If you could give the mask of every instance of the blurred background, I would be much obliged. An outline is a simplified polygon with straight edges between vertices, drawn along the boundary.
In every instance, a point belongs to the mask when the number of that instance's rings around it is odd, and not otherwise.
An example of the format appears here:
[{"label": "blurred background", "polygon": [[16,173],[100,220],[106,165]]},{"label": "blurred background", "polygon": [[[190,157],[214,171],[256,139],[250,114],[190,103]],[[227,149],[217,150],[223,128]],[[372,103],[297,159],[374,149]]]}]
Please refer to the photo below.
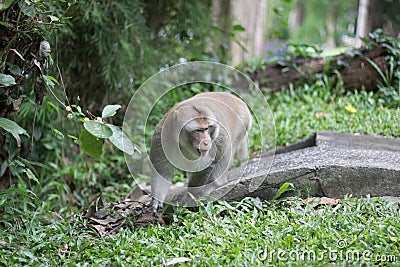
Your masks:
[{"label": "blurred background", "polygon": [[396,0],[261,0],[167,1],[163,0],[147,1],[143,0],[127,1],[88,1],[46,1],[52,13],[66,24],[50,34],[53,51],[57,54],[57,58],[69,96],[75,98],[79,95],[82,102],[90,109],[99,104],[118,102],[126,103],[125,93],[137,87],[147,78],[161,69],[184,61],[203,60],[215,61],[235,66],[244,61],[256,57],[269,57],[282,55],[289,50],[308,46],[323,50],[325,55],[331,55],[343,52],[346,46],[362,47],[361,37],[368,37],[369,33],[379,28],[395,38],[400,32],[400,1]]}]

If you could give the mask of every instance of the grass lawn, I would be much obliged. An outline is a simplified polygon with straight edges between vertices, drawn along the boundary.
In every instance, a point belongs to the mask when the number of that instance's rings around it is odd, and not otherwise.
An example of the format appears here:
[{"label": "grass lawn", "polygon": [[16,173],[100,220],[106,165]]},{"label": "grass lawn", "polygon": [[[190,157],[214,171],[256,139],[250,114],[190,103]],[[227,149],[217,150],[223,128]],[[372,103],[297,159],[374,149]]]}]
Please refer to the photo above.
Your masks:
[{"label": "grass lawn", "polygon": [[[183,208],[176,208],[170,225],[151,225],[145,228],[125,228],[115,235],[103,238],[98,237],[93,230],[84,226],[84,220],[77,215],[67,216],[70,206],[51,212],[53,199],[49,196],[39,194],[41,185],[28,186],[22,182],[0,196],[0,264],[7,266],[145,266],[181,264],[193,266],[305,266],[400,265],[400,209],[398,205],[382,199],[344,197],[337,205],[321,205],[298,198],[283,199],[271,202],[261,202],[256,199],[246,199],[236,203],[217,202],[201,207],[197,213]],[[320,130],[329,130],[377,134],[388,136],[400,136],[400,112],[399,103],[384,94],[363,92],[345,93],[339,89],[332,89],[328,80],[321,80],[314,84],[283,92],[267,97],[275,118],[277,145],[283,145],[300,139]]]}]

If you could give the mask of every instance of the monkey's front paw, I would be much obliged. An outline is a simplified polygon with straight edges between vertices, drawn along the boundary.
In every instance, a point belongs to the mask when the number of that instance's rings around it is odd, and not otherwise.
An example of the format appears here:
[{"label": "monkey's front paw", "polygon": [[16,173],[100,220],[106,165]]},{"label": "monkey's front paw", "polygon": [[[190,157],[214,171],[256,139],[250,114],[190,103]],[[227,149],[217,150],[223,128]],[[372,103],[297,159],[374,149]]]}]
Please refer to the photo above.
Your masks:
[{"label": "monkey's front paw", "polygon": [[156,219],[160,216],[158,216],[158,211],[159,209],[163,209],[163,202],[159,201],[160,200],[153,199],[152,204],[152,213],[154,218]]}]

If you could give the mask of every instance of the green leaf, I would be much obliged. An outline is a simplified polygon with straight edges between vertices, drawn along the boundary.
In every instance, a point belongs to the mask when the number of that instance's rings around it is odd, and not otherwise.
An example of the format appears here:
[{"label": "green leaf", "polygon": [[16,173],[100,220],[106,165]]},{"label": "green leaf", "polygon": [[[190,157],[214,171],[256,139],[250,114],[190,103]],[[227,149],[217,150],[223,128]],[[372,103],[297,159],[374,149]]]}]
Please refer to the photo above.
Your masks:
[{"label": "green leaf", "polygon": [[377,72],[381,77],[383,81],[384,81],[387,86],[390,86],[390,83],[380,68],[374,61],[367,57],[365,57],[365,58]]},{"label": "green leaf", "polygon": [[102,118],[105,118],[110,117],[115,115],[117,110],[121,108],[121,105],[109,105],[105,106],[102,112]]},{"label": "green leaf", "polygon": [[24,14],[29,17],[34,17],[36,14],[36,10],[33,5],[23,1],[21,1],[18,3],[23,14]]},{"label": "green leaf", "polygon": [[68,135],[68,137],[74,140],[78,140],[78,138],[77,137],[72,135]]},{"label": "green leaf", "polygon": [[235,31],[241,31],[239,32],[245,31],[245,28],[241,25],[237,24],[235,25],[234,25],[232,29]]},{"label": "green leaf", "polygon": [[121,129],[113,125],[109,124],[106,125],[112,129],[113,134],[112,136],[108,138],[112,144],[125,153],[129,155],[133,155],[136,149],[135,148],[130,139],[125,135]]},{"label": "green leaf", "polygon": [[43,75],[43,78],[45,82],[48,87],[53,88],[55,84],[49,77],[50,76]]},{"label": "green leaf", "polygon": [[108,138],[112,136],[113,134],[112,130],[106,124],[95,121],[88,121],[84,123],[84,125],[85,129],[94,136],[100,138]]},{"label": "green leaf", "polygon": [[80,146],[83,152],[87,155],[94,158],[98,158],[102,153],[102,148],[104,141],[105,140],[96,137],[86,130],[83,130],[79,136]]},{"label": "green leaf", "polygon": [[39,180],[37,178],[34,174],[30,169],[25,168],[23,171],[27,175],[28,179],[35,181],[36,183],[40,184]]},{"label": "green leaf", "polygon": [[53,82],[58,85],[60,85],[60,84],[57,79],[52,76],[48,75],[43,75],[44,78],[49,80]]},{"label": "green leaf", "polygon": [[5,172],[8,167],[8,165],[9,165],[7,160],[6,160],[1,164],[0,171],[0,177],[4,177],[3,176]]},{"label": "green leaf", "polygon": [[7,86],[15,85],[16,83],[14,77],[10,76],[12,75],[8,75],[1,73],[0,74],[0,85]]},{"label": "green leaf", "polygon": [[283,184],[278,190],[272,199],[272,200],[276,200],[277,199],[284,193],[293,189],[294,187],[295,186],[291,183],[290,183],[287,182]]},{"label": "green leaf", "polygon": [[50,110],[51,109],[55,111],[55,112],[59,113],[59,108],[51,102],[50,101],[46,101],[48,102],[46,103]]},{"label": "green leaf", "polygon": [[49,17],[52,23],[53,22],[58,22],[59,20],[59,18],[55,16],[51,15],[49,15]]},{"label": "green leaf", "polygon": [[7,0],[2,4],[0,4],[0,10],[4,10],[11,6],[11,4],[15,1],[13,0]]},{"label": "green leaf", "polygon": [[29,135],[26,131],[26,130],[21,127],[16,123],[6,118],[0,118],[0,128],[2,128],[6,131],[12,134],[15,139],[16,139],[18,147],[22,146],[21,145],[20,137],[21,136],[18,136],[23,134],[29,137]]},{"label": "green leaf", "polygon": [[[10,28],[14,27],[14,25],[1,21],[0,20],[0,25],[6,27]],[[0,3],[0,11],[2,7]]]},{"label": "green leaf", "polygon": [[62,132],[57,129],[53,128],[54,133],[62,137],[63,139],[64,137],[64,136]]},{"label": "green leaf", "polygon": [[20,68],[19,67],[19,66],[9,63],[7,63],[8,68],[11,73],[15,75],[22,76],[22,72]]}]

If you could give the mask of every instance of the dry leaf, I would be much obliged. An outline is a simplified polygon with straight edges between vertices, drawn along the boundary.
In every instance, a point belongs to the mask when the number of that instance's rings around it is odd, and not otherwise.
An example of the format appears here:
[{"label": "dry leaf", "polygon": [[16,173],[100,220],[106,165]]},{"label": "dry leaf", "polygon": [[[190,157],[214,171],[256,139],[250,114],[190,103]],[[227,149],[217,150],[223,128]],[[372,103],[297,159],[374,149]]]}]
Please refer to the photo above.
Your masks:
[{"label": "dry leaf", "polygon": [[317,198],[311,197],[306,198],[306,200],[307,202],[312,203],[318,205],[331,205],[335,206],[338,205],[338,199],[336,199],[325,197]]},{"label": "dry leaf", "polygon": [[335,206],[338,205],[338,200],[336,199],[326,197],[322,197],[318,203],[320,205],[331,205]]}]

